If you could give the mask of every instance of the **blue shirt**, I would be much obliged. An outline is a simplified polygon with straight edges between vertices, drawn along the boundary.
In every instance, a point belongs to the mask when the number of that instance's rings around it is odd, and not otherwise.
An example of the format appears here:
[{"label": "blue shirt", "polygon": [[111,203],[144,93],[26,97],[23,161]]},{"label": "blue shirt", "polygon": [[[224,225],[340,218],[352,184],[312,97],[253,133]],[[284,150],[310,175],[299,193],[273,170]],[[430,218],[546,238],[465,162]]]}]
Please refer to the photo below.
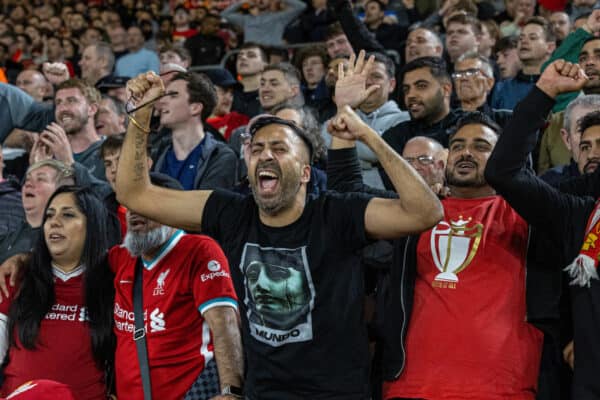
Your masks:
[{"label": "blue shirt", "polygon": [[190,153],[184,160],[178,160],[172,147],[166,152],[165,162],[161,168],[160,172],[168,175],[177,180],[181,183],[185,190],[193,190],[196,176],[198,168],[204,160],[202,158],[202,148],[207,136],[205,136],[202,140]]}]

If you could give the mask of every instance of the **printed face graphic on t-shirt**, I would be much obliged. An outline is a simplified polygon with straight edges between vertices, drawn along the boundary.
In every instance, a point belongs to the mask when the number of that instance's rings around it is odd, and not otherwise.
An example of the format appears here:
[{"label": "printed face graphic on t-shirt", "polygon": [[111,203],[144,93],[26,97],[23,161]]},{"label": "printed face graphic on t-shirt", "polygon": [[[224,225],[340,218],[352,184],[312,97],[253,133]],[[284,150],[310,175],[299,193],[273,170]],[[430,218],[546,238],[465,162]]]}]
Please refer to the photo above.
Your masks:
[{"label": "printed face graphic on t-shirt", "polygon": [[288,343],[312,340],[312,319],[311,312],[314,305],[314,288],[307,261],[305,247],[295,249],[263,248],[255,244],[246,244],[240,267],[245,277],[245,297],[244,301],[248,309],[247,314],[252,335],[258,340],[273,346],[278,346]]}]

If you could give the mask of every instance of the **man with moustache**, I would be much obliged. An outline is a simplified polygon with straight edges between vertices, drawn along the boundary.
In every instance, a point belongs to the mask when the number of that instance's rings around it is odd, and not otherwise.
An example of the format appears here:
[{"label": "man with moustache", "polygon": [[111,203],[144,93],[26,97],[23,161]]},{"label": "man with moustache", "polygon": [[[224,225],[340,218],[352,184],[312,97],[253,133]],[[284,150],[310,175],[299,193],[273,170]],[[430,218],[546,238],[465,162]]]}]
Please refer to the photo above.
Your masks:
[{"label": "man with moustache", "polygon": [[[405,65],[402,71],[402,90],[405,104],[411,117],[410,121],[403,122],[385,131],[382,137],[395,151],[401,154],[407,141],[416,136],[423,136],[435,139],[445,147],[448,145],[448,135],[458,120],[464,113],[462,110],[450,110],[450,98],[452,91],[452,83],[446,69],[446,65],[442,59],[433,57],[421,57]],[[392,187],[388,179],[380,168],[380,172],[385,188],[391,191]]]},{"label": "man with moustache", "polygon": [[[445,218],[433,229],[395,243],[397,251],[392,265],[386,304],[381,310],[385,316],[381,327],[383,367],[383,398],[387,400],[406,399],[475,398],[499,400],[509,398],[534,399],[543,334],[526,320],[526,292],[525,287],[528,225],[486,182],[483,175],[487,160],[497,140],[500,129],[487,115],[475,112],[467,114],[458,121],[449,141],[446,183],[449,188],[449,196],[442,200]],[[352,143],[334,142],[329,154],[328,182],[337,182],[341,185],[330,189],[365,190],[356,178],[356,157]],[[387,196],[396,198],[397,193],[389,192]]]},{"label": "man with moustache", "polygon": [[[145,163],[140,163],[135,155],[145,144],[151,109],[147,106],[133,115],[140,127],[130,124],[117,173],[117,194],[120,201],[130,209],[166,224],[204,232],[216,238],[222,245],[231,265],[240,266],[231,270],[240,303],[247,368],[245,395],[248,399],[317,399],[362,400],[368,396],[368,357],[365,325],[362,320],[363,283],[357,250],[367,245],[367,238],[395,238],[431,227],[441,216],[439,202],[417,174],[346,106],[331,125],[331,132],[344,137],[357,137],[369,144],[389,173],[400,195],[398,200],[372,199],[368,196],[325,193],[316,198],[306,195],[306,185],[310,176],[311,143],[304,132],[292,122],[269,116],[258,119],[249,129],[251,137],[249,175],[253,196],[242,196],[223,191],[200,191],[186,192],[170,191],[151,185],[148,181]],[[290,277],[284,266],[290,266],[302,274],[309,305],[291,329],[278,329],[265,325],[259,308],[255,307],[247,279],[262,271],[279,282]],[[129,87],[141,103],[151,100],[163,92],[158,77],[147,73],[130,82]],[[364,81],[373,61],[365,62],[362,53],[350,75],[360,75]],[[248,271],[255,261],[261,261],[263,268]],[[249,308],[259,314],[251,320],[247,314]],[[270,296],[261,294],[265,301]]]}]

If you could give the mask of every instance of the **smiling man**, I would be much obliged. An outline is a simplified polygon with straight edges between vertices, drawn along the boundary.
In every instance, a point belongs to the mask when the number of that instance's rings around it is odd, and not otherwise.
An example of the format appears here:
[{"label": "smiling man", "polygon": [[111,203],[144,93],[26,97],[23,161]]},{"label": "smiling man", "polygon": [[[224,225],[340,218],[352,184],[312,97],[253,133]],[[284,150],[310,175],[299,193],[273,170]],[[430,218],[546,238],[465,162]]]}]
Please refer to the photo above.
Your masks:
[{"label": "smiling man", "polygon": [[[90,85],[79,79],[70,79],[57,86],[54,100],[55,106],[55,117],[56,123],[49,125],[40,136],[49,146],[54,151],[55,155],[59,153],[61,146],[61,135],[66,134],[72,153],[72,160],[85,166],[97,179],[105,180],[103,163],[99,156],[99,151],[102,141],[96,130],[94,121],[101,99],[100,93]],[[60,160],[69,163],[65,158]]]}]

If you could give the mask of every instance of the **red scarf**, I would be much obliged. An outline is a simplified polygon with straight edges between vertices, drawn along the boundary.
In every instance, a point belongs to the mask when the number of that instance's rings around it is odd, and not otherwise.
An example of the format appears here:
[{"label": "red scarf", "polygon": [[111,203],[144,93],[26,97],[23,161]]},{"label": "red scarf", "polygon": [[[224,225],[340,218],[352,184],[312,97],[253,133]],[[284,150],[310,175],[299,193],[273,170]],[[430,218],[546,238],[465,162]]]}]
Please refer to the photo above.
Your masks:
[{"label": "red scarf", "polygon": [[579,254],[571,264],[565,268],[572,279],[570,285],[578,285],[582,287],[590,287],[592,278],[599,279],[597,270],[600,257],[600,200],[598,200],[589,218],[586,228],[586,235]]}]

